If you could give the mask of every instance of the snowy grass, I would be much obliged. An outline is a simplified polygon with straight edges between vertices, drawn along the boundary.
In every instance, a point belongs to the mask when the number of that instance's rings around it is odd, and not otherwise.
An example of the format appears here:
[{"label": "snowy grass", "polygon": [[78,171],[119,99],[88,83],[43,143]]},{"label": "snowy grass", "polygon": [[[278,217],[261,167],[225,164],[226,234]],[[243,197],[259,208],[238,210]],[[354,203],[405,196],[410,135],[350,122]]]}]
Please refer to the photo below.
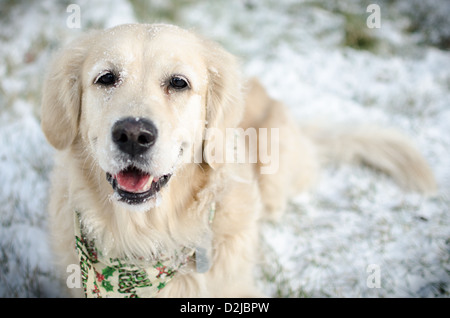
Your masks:
[{"label": "snowy grass", "polygon": [[[52,1],[3,1],[0,20],[0,171],[2,182],[0,189],[0,297],[54,297],[62,294],[53,274],[46,230],[46,209],[48,181],[53,151],[45,141],[39,126],[39,111],[42,79],[52,51],[87,29],[108,27],[127,22],[170,22],[191,29],[219,42],[242,59],[245,72],[261,79],[271,94],[291,108],[299,120],[325,120],[331,123],[374,123],[401,129],[410,135],[434,169],[441,191],[433,199],[403,192],[388,178],[364,167],[337,166],[325,167],[318,187],[311,193],[301,194],[293,201],[279,224],[263,223],[261,256],[257,271],[258,283],[267,295],[278,297],[448,297],[450,293],[450,163],[450,52],[446,51],[450,24],[443,22],[450,13],[446,0],[418,6],[421,1],[380,1],[382,28],[369,30],[365,25],[367,1],[300,1],[296,0],[228,1],[189,1],[181,0],[144,2],[139,0],[91,1],[75,1],[81,8],[81,29],[69,29],[66,24],[68,1],[56,3]],[[380,288],[371,288],[370,281],[372,263],[379,269]]]}]

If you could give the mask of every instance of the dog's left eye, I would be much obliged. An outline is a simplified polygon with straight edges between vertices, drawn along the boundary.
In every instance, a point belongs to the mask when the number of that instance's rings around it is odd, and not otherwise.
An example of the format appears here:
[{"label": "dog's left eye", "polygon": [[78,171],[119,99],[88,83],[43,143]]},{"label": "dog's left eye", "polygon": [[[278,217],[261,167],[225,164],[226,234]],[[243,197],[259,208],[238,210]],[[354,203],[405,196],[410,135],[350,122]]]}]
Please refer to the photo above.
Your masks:
[{"label": "dog's left eye", "polygon": [[189,85],[188,80],[180,76],[173,76],[170,81],[169,83],[172,88],[179,90],[185,89],[185,88],[189,87]]},{"label": "dog's left eye", "polygon": [[101,84],[107,86],[113,85],[115,84],[117,80],[116,76],[112,73],[110,72],[109,72],[102,74],[96,78],[95,83]]}]

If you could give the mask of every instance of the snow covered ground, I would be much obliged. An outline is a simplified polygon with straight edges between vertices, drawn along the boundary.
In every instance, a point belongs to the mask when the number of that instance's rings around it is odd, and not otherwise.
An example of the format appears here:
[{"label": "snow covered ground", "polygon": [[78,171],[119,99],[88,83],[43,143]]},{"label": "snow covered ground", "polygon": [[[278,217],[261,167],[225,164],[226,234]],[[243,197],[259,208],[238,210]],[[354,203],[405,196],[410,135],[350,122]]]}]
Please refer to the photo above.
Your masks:
[{"label": "snow covered ground", "polygon": [[[296,198],[279,224],[263,224],[261,258],[256,274],[260,286],[268,296],[287,297],[448,297],[450,293],[450,55],[448,49],[449,24],[441,21],[450,14],[448,1],[435,1],[435,6],[419,6],[420,1],[381,1],[381,29],[369,29],[366,25],[368,1],[300,1],[296,0],[228,1],[153,1],[149,3],[136,0],[98,1],[72,1],[80,7],[80,29],[68,27],[67,20],[73,12],[66,12],[69,2],[45,1],[1,1],[0,9],[0,178],[0,297],[54,297],[62,295],[52,273],[46,227],[46,208],[48,181],[53,151],[46,142],[39,125],[40,93],[43,75],[52,52],[58,47],[87,29],[108,27],[127,22],[171,22],[192,29],[223,44],[228,50],[241,57],[246,74],[260,78],[271,94],[290,107],[299,120],[325,120],[331,123],[373,123],[398,128],[407,133],[422,151],[434,170],[440,189],[439,195],[431,198],[401,191],[389,178],[364,167],[334,166],[325,168],[316,190]],[[422,20],[425,25],[412,25]]]}]

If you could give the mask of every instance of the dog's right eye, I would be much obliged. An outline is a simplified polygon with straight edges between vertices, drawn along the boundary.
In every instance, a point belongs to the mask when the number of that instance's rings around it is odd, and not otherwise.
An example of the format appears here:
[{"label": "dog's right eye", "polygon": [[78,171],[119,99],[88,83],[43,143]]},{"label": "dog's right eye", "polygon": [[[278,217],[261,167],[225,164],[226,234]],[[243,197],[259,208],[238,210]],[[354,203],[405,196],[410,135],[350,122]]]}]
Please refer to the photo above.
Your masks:
[{"label": "dog's right eye", "polygon": [[107,73],[102,74],[98,77],[96,79],[94,83],[97,84],[99,84],[107,86],[113,85],[115,84],[117,80],[116,76],[112,73],[111,72],[107,72]]}]

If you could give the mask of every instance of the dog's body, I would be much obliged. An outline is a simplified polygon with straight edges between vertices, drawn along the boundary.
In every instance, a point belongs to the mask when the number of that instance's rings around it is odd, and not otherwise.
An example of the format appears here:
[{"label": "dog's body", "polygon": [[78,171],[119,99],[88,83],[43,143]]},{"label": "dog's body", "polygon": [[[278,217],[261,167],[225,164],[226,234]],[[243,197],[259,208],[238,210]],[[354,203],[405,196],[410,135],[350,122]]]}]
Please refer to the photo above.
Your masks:
[{"label": "dog's body", "polygon": [[[48,140],[58,151],[52,182],[49,220],[56,261],[65,275],[68,264],[80,264],[75,249],[74,216],[77,211],[86,236],[105,257],[153,262],[164,256],[175,260],[183,248],[198,251],[201,246],[212,267],[204,273],[197,272],[198,252],[185,261],[169,283],[155,295],[161,297],[239,297],[260,295],[253,282],[253,270],[257,249],[259,219],[263,217],[275,219],[284,209],[289,197],[306,189],[315,181],[321,159],[329,155],[344,160],[360,160],[388,172],[406,187],[429,192],[435,187],[433,176],[422,157],[400,135],[382,130],[360,129],[347,134],[344,130],[310,130],[308,135],[303,134],[284,106],[270,98],[257,81],[243,82],[235,58],[218,46],[177,27],[165,25],[125,25],[108,30],[89,33],[59,53],[50,71],[44,86],[42,125]],[[254,129],[258,140],[264,137],[270,142],[258,143],[257,162],[228,163],[218,160],[220,153],[236,152],[236,148],[217,143],[211,132],[220,133],[238,127],[243,130]],[[260,156],[276,152],[270,163]],[[276,160],[276,169],[261,173]],[[82,295],[82,288],[72,288],[74,295]],[[266,132],[258,128],[271,130],[271,136],[262,136]]]}]

